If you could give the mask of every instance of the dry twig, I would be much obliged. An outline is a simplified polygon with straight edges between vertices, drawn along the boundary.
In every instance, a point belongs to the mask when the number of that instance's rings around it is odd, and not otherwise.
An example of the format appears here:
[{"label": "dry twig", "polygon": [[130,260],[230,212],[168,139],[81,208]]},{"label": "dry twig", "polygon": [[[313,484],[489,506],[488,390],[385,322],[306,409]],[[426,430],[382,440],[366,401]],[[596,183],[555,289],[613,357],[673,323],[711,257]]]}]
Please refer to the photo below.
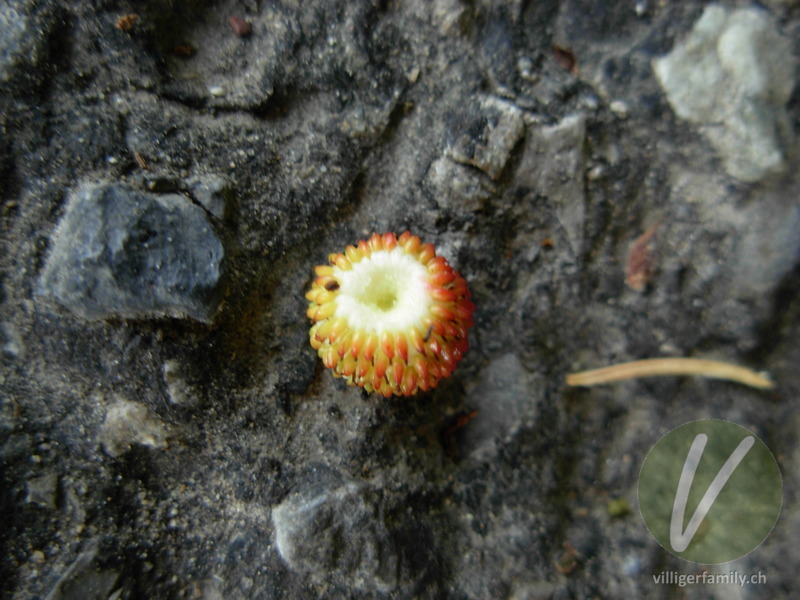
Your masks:
[{"label": "dry twig", "polygon": [[619,364],[599,369],[584,371],[567,375],[566,382],[568,386],[590,386],[643,377],[672,375],[677,376],[696,376],[733,381],[761,389],[769,389],[774,387],[774,383],[764,375],[747,368],[719,361],[687,358],[660,358],[642,360]]}]

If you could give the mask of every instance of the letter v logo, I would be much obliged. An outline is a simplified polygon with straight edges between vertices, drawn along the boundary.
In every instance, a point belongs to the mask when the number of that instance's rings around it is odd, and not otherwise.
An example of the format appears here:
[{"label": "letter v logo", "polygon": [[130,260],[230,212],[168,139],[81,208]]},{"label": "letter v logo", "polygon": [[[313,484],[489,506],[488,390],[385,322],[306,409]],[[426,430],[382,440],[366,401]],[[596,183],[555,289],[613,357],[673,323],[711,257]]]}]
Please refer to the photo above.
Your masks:
[{"label": "letter v logo", "polygon": [[706,434],[698,434],[694,440],[684,463],[674,501],[670,529],[670,543],[675,552],[682,552],[687,549],[704,518],[708,513],[722,489],[755,442],[755,438],[751,436],[744,438],[728,458],[707,489],[684,531],[682,529],[687,501],[696,470],[701,458],[708,439]]},{"label": "letter v logo", "polygon": [[766,538],[776,523],[782,505],[782,484],[780,471],[774,457],[763,441],[745,428],[727,421],[710,419],[686,423],[665,434],[651,449],[642,464],[637,491],[641,515],[650,533],[668,551],[683,559],[702,564],[719,564],[738,559],[752,551]]}]

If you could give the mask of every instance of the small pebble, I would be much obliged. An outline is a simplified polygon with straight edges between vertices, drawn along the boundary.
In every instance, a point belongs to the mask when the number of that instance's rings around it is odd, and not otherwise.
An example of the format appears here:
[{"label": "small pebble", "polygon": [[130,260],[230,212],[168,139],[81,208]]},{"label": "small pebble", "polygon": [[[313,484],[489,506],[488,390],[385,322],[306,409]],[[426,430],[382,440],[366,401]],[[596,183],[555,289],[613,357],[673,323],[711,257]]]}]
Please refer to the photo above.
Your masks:
[{"label": "small pebble", "polygon": [[189,58],[193,56],[196,52],[197,48],[191,44],[177,44],[173,46],[172,51],[174,55],[180,57],[185,58]]},{"label": "small pebble", "polygon": [[242,37],[246,37],[251,33],[252,29],[251,24],[247,21],[237,16],[231,16],[229,19],[229,23],[233,31],[237,36]]},{"label": "small pebble", "polygon": [[130,13],[122,16],[118,19],[115,25],[117,29],[126,32],[130,32],[133,28],[138,19],[138,15],[134,13]]},{"label": "small pebble", "polygon": [[615,100],[610,103],[609,108],[618,118],[623,119],[628,118],[630,110],[628,105],[623,101],[619,100]]}]

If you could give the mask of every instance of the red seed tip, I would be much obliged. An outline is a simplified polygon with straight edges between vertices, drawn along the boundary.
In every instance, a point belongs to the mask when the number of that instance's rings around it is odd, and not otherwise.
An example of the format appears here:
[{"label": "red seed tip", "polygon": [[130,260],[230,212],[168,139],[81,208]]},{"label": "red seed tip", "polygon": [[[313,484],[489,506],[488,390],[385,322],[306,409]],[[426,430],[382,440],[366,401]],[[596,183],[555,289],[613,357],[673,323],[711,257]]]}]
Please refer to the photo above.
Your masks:
[{"label": "red seed tip", "polygon": [[248,36],[252,30],[251,24],[247,21],[238,16],[233,15],[229,19],[229,23],[233,31],[237,36],[242,37]]}]

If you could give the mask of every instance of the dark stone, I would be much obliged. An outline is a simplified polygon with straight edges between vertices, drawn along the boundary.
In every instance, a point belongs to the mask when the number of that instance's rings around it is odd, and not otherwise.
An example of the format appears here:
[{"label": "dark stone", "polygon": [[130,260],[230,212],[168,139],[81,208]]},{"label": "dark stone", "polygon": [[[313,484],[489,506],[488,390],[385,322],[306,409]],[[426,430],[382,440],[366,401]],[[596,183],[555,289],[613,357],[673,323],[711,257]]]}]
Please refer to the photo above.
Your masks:
[{"label": "dark stone", "polygon": [[99,556],[98,542],[94,539],[90,544],[88,549],[80,553],[59,578],[45,600],[106,600],[111,593],[120,575],[119,571],[103,568],[98,564],[101,560]]},{"label": "dark stone", "polygon": [[380,497],[365,484],[344,479],[334,473],[323,473],[306,487],[292,494],[272,511],[276,546],[282,557],[294,571],[324,581],[327,573],[337,572],[353,582],[354,586],[368,591],[372,590],[389,591],[397,586],[398,557],[389,531],[383,519]]},{"label": "dark stone", "polygon": [[27,494],[26,498],[27,502],[35,504],[44,508],[55,509],[56,507],[58,491],[58,477],[56,473],[49,473],[30,479],[27,483]]},{"label": "dark stone", "polygon": [[202,210],[180,195],[151,195],[117,184],[84,185],[72,194],[56,235],[41,281],[41,290],[54,298],[85,319],[103,319],[114,315],[133,318],[165,316],[186,316],[203,321],[210,320],[217,308],[224,253],[221,243]]},{"label": "dark stone", "polygon": [[212,215],[222,221],[226,215],[226,210],[231,204],[233,193],[231,187],[223,177],[216,175],[198,175],[189,178],[186,182],[193,197],[198,202]]}]

